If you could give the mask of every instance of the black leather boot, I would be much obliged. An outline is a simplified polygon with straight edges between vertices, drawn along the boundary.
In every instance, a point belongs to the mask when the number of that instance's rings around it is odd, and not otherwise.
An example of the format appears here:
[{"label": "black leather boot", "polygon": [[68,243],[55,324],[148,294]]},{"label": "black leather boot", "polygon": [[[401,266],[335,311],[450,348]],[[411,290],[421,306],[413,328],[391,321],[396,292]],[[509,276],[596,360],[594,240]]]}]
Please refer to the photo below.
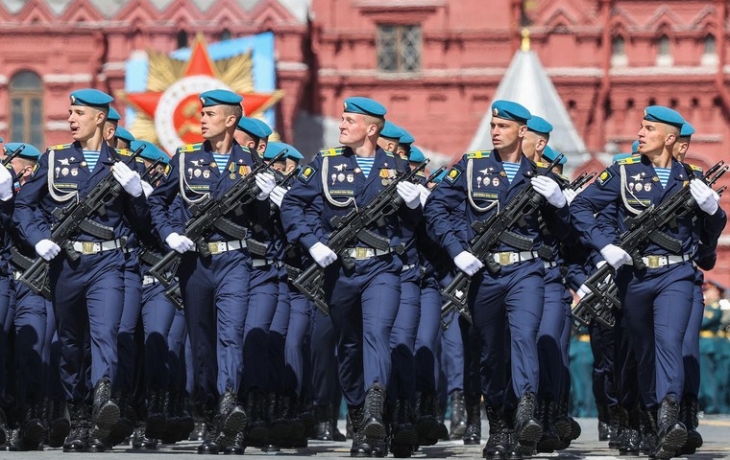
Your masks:
[{"label": "black leather boot", "polygon": [[42,450],[42,445],[45,435],[45,427],[42,421],[42,411],[39,402],[31,402],[26,405],[22,415],[22,421],[19,434],[21,449],[26,451],[31,450]]},{"label": "black leather boot", "polygon": [[618,449],[620,455],[628,455],[635,456],[640,454],[642,426],[642,416],[641,411],[637,405],[628,410],[625,409],[626,423],[625,427],[620,437]]},{"label": "black leather boot", "polygon": [[597,405],[598,425],[598,441],[608,441],[610,438],[610,419],[608,413],[608,406],[602,403]]},{"label": "black leather boot", "polygon": [[164,437],[166,433],[167,418],[165,408],[165,401],[166,397],[164,392],[160,390],[152,390],[147,392],[147,417],[143,433],[144,437],[156,439],[160,439]]},{"label": "black leather boot", "polygon": [[614,406],[609,406],[610,430],[610,436],[608,446],[613,449],[618,449],[623,441],[623,433],[626,427],[628,414],[622,406],[618,405]]},{"label": "black leather boot", "polygon": [[48,418],[49,429],[48,442],[49,447],[57,448],[63,446],[65,438],[69,435],[71,428],[70,419],[65,400],[59,398],[57,399],[49,399]]},{"label": "black leather boot", "polygon": [[290,438],[290,423],[286,416],[286,409],[284,406],[284,397],[277,393],[271,393],[269,395],[267,416],[269,424],[269,444],[278,446]]},{"label": "black leather boot", "polygon": [[70,416],[70,431],[63,444],[63,452],[85,452],[86,450],[90,425],[90,420],[82,402],[77,403],[67,402]]},{"label": "black leather boot", "polygon": [[466,426],[463,438],[464,445],[479,445],[481,441],[481,404],[479,398],[475,398],[465,397],[466,407]]},{"label": "black leather boot", "polygon": [[684,396],[680,408],[680,417],[687,430],[687,440],[681,450],[681,455],[690,455],[695,453],[697,449],[703,445],[703,439],[701,435],[697,430],[698,426],[698,417],[699,411],[698,402],[696,396],[688,394]]},{"label": "black leather boot", "polygon": [[454,440],[463,438],[466,428],[466,411],[464,395],[461,390],[455,390],[450,394],[451,402],[450,430],[449,439]]},{"label": "black leather boot", "polygon": [[351,422],[353,430],[353,439],[352,446],[350,450],[350,457],[370,457],[372,453],[371,446],[366,441],[362,428],[362,423],[364,412],[363,406],[348,406],[348,412]]},{"label": "black leather boot", "polygon": [[661,459],[668,459],[676,456],[687,441],[687,431],[683,424],[679,421],[680,404],[674,396],[667,396],[662,401],[658,411],[657,427],[658,433],[658,440],[656,452],[656,458]]},{"label": "black leather boot", "polygon": [[534,393],[530,392],[526,392],[520,399],[515,414],[515,436],[523,455],[530,455],[534,449],[536,443],[542,436],[543,431],[541,425],[534,417],[536,401]]},{"label": "black leather boot", "polygon": [[332,432],[333,430],[331,419],[331,406],[318,406],[316,405],[312,407],[316,422],[316,439],[322,441],[333,441],[333,436]]},{"label": "black leather boot", "polygon": [[212,407],[204,407],[204,414],[205,436],[203,443],[197,448],[197,454],[209,454],[214,455],[218,454],[220,450],[219,439],[217,409]]},{"label": "black leather boot", "polygon": [[546,400],[540,402],[541,409],[540,412],[540,421],[543,428],[542,436],[537,444],[537,452],[544,453],[551,453],[561,448],[561,441],[554,428],[553,421],[557,410],[557,406],[555,402]]},{"label": "black leather boot", "polygon": [[112,389],[111,381],[105,377],[97,382],[94,389],[92,416],[91,420],[93,429],[91,435],[92,437],[102,439],[106,438],[114,426],[120,421],[120,407],[111,399]]},{"label": "black leather boot", "polygon": [[246,442],[249,446],[262,447],[264,442],[268,436],[268,427],[265,418],[265,410],[266,404],[264,395],[259,389],[254,389],[246,395],[246,402],[245,407],[248,420],[246,427],[245,438]]},{"label": "black leather boot", "polygon": [[431,392],[421,391],[417,391],[415,395],[415,402],[414,414],[416,431],[419,437],[419,445],[434,445],[438,440],[438,423],[434,409],[436,408],[435,397]]},{"label": "black leather boot", "polygon": [[345,442],[347,439],[345,434],[341,433],[338,427],[338,423],[340,414],[340,405],[332,405],[331,417],[332,425],[332,434],[334,442]]},{"label": "black leather boot", "polygon": [[236,395],[233,390],[228,389],[224,394],[220,396],[218,404],[217,417],[217,429],[218,433],[224,435],[232,440],[238,432],[242,432],[245,428],[247,423],[247,416],[242,407],[238,405]]},{"label": "black leather boot", "polygon": [[641,438],[640,445],[640,453],[648,455],[653,458],[655,456],[656,448],[658,442],[656,421],[657,413],[656,409],[649,410],[643,408],[640,412],[640,427],[641,425],[640,434]]},{"label": "black leather boot", "polygon": [[506,420],[503,407],[487,407],[486,412],[489,423],[489,437],[485,447],[482,453],[483,457],[488,460],[505,460],[510,450],[509,441],[509,426]]},{"label": "black leather boot", "polygon": [[[404,458],[411,449],[410,448],[418,444],[418,436],[412,421],[412,410],[410,401],[403,399],[397,399],[393,408],[390,442],[393,452],[398,451],[399,457]],[[394,447],[397,443],[398,447]]]},{"label": "black leather boot", "polygon": [[146,427],[144,423],[139,427],[135,428],[132,437],[132,447],[135,449],[139,449],[156,450],[158,445],[158,439],[147,436],[146,431]]},{"label": "black leather boot", "polygon": [[361,430],[367,438],[379,439],[384,438],[386,434],[383,418],[383,412],[385,397],[385,388],[379,384],[375,384],[368,389],[365,397],[363,419]]}]

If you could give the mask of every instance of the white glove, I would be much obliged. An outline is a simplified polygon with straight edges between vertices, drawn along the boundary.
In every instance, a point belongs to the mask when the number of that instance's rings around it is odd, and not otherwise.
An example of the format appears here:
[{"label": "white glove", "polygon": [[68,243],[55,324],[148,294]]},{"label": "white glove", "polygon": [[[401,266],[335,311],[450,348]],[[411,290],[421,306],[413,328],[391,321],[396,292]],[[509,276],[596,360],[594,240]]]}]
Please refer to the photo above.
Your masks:
[{"label": "white glove", "polygon": [[13,183],[12,176],[7,168],[0,166],[0,200],[5,201],[9,201],[13,196]]},{"label": "white glove", "polygon": [[567,203],[566,199],[557,183],[551,179],[545,176],[536,176],[531,181],[533,188],[541,195],[546,198],[550,204],[557,208],[562,208]]},{"label": "white glove", "polygon": [[701,210],[710,215],[714,215],[717,211],[719,207],[718,200],[714,191],[709,186],[699,179],[694,179],[690,181],[690,192],[693,198],[697,203]]},{"label": "white glove", "polygon": [[174,232],[167,237],[165,241],[169,247],[179,253],[183,253],[194,249],[195,245],[192,240],[185,236]]},{"label": "white glove", "polygon": [[270,200],[279,207],[281,207],[282,200],[288,191],[287,189],[281,186],[275,186],[271,192],[269,196]]},{"label": "white glove", "polygon": [[317,264],[324,268],[328,266],[337,260],[337,255],[327,246],[320,242],[316,242],[309,250],[309,253]]},{"label": "white glove", "polygon": [[418,207],[420,203],[420,192],[417,185],[410,182],[399,182],[397,185],[397,191],[400,196],[403,200],[406,206],[411,209],[414,209]]},{"label": "white glove", "polygon": [[35,245],[35,249],[38,255],[45,260],[48,261],[52,260],[54,258],[60,253],[61,249],[56,243],[49,239],[42,239]]},{"label": "white glove", "polygon": [[141,179],[138,173],[131,170],[124,162],[118,162],[113,165],[112,172],[114,177],[128,194],[134,197],[140,197],[143,193],[143,188],[141,184]]},{"label": "white glove", "polygon": [[424,186],[420,184],[418,184],[418,186],[420,194],[420,202],[422,206],[425,206],[427,200],[431,192],[429,189]]},{"label": "white glove", "polygon": [[465,273],[470,276],[472,276],[483,267],[482,262],[474,256],[474,255],[467,251],[463,251],[454,258],[454,262],[457,267],[458,268]]},{"label": "white glove", "polygon": [[276,181],[272,173],[262,173],[256,175],[255,180],[256,184],[261,191],[256,197],[256,199],[262,201],[267,199],[272,191],[276,185]]},{"label": "white glove", "polygon": [[570,205],[575,197],[577,196],[578,192],[574,190],[570,189],[564,189],[562,192],[566,200],[568,205]]},{"label": "white glove", "polygon": [[145,181],[141,181],[141,183],[145,197],[149,197],[154,190],[153,186],[147,182]]},{"label": "white glove", "polygon": [[576,295],[577,295],[579,299],[583,299],[587,294],[591,292],[591,290],[584,284],[579,287],[580,288],[576,291]]},{"label": "white glove", "polygon": [[613,244],[609,244],[599,251],[605,261],[615,269],[617,269],[623,265],[632,265],[632,260],[630,255],[625,251],[621,248]]}]

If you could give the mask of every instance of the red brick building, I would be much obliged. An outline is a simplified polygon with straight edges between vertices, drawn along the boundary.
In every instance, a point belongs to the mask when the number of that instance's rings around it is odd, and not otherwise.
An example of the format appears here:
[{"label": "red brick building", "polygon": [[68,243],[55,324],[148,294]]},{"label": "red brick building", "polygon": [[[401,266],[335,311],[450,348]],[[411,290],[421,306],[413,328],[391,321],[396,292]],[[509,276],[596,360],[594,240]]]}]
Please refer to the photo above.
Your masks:
[{"label": "red brick building", "polygon": [[[426,150],[454,158],[467,148],[519,46],[523,27],[529,28],[531,45],[557,90],[589,152],[572,160],[591,170],[601,169],[607,157],[600,152],[627,151],[637,132],[644,106],[657,103],[678,108],[697,129],[689,158],[705,167],[723,157],[730,148],[730,93],[728,89],[728,0],[186,0],[0,0],[0,136],[47,145],[67,141],[67,94],[75,88],[93,86],[113,93],[124,87],[124,63],[133,52],[151,48],[165,53],[184,46],[200,31],[208,42],[265,31],[275,32],[278,87],[286,93],[277,108],[277,129],[284,139],[308,152],[335,141],[343,98],[356,94],[377,98],[388,106],[391,120],[406,127]],[[730,283],[730,246],[723,246],[723,255],[712,277]]]}]

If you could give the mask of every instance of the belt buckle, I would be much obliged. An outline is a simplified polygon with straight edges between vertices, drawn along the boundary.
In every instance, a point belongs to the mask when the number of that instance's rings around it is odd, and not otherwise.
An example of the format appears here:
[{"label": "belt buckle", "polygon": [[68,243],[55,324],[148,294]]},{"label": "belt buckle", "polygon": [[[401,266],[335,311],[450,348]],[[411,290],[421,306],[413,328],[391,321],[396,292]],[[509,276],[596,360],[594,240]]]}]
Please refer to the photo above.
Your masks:
[{"label": "belt buckle", "polygon": [[211,254],[215,255],[220,253],[220,246],[218,242],[211,242],[207,243],[208,250]]},{"label": "belt buckle", "polygon": [[498,259],[499,259],[498,263],[501,265],[509,265],[512,263],[511,258],[511,253],[509,252],[499,252],[498,255]]},{"label": "belt buckle", "polygon": [[651,255],[647,256],[647,264],[648,268],[659,268],[660,266],[660,256],[656,255]]},{"label": "belt buckle", "polygon": [[367,248],[361,247],[356,247],[355,250],[355,258],[359,260],[362,260],[367,258],[367,252],[368,254]]},{"label": "belt buckle", "polygon": [[82,254],[88,255],[92,255],[97,253],[98,251],[95,250],[95,243],[93,242],[84,241],[83,243],[82,241]]}]

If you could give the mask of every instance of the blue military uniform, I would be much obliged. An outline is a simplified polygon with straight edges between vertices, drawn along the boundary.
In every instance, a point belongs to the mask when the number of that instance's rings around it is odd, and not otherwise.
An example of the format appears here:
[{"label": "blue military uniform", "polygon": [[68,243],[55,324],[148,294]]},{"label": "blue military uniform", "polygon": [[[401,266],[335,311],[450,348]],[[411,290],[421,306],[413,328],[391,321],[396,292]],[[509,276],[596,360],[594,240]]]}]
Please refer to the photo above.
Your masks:
[{"label": "blue military uniform", "polygon": [[[700,225],[693,222],[696,217],[711,233],[720,233],[726,222],[725,213],[720,209],[711,216],[697,209],[663,231],[681,242],[681,252],[674,254],[652,242],[641,248],[641,255],[648,268],[639,270],[623,267],[618,271],[616,280],[625,318],[632,336],[632,342],[637,359],[641,398],[651,417],[655,417],[657,405],[661,403],[657,421],[659,429],[659,444],[655,447],[657,455],[674,455],[675,443],[686,440],[686,431],[677,422],[679,400],[682,394],[684,379],[682,360],[682,343],[689,319],[694,295],[695,271],[691,261],[697,249]],[[571,207],[576,227],[585,241],[597,251],[612,243],[612,239],[595,226],[594,213],[613,203],[617,205],[617,226],[620,232],[626,229],[625,219],[638,214],[666,199],[687,185],[695,175],[690,168],[673,159],[668,174],[666,185],[662,184],[657,172],[648,157],[642,155],[623,160],[602,172],[597,181],[576,198]],[[684,121],[675,111],[661,107],[648,107],[645,113],[645,121],[663,123],[680,128]],[[667,437],[668,432],[677,437]]]},{"label": "blue military uniform", "polygon": [[[347,269],[337,261],[324,270],[324,300],[331,308],[330,314],[338,339],[338,365],[341,386],[353,418],[354,428],[358,431],[358,419],[364,419],[362,433],[382,441],[385,432],[382,423],[382,406],[391,371],[390,338],[400,299],[400,274],[403,264],[394,249],[400,245],[400,224],[398,215],[387,216],[382,227],[371,229],[374,233],[390,242],[388,251],[370,248],[357,241],[347,251],[355,261],[354,269]],[[324,150],[300,174],[298,180],[284,198],[281,210],[282,221],[289,241],[298,243],[309,249],[317,243],[327,243],[327,236],[333,228],[332,219],[368,203],[397,175],[405,171],[406,164],[392,153],[377,148],[369,176],[364,174],[356,156],[349,147]],[[386,109],[374,102],[363,98],[351,98],[345,101],[345,111],[383,117]],[[406,218],[413,218],[416,211],[401,209],[399,214]]]},{"label": "blue military uniform", "polygon": [[[50,262],[49,277],[59,338],[62,348],[61,375],[67,400],[72,403],[72,423],[78,423],[86,430],[89,420],[96,424],[95,434],[101,436],[117,422],[120,410],[109,398],[110,385],[116,376],[117,350],[117,336],[124,299],[124,254],[126,226],[123,216],[127,215],[130,222],[144,227],[149,220],[149,211],[144,196],[133,197],[123,191],[118,197],[107,203],[103,214],[97,213],[89,217],[109,238],[102,240],[81,230],[71,243],[79,258],[74,261],[60,254]],[[32,246],[51,237],[51,226],[58,220],[52,213],[54,209],[67,206],[75,200],[82,200],[97,183],[111,174],[111,167],[121,158],[102,141],[96,166],[91,171],[87,162],[91,154],[83,151],[80,142],[49,148],[37,164],[38,168],[17,196],[14,215],[14,221],[23,240]],[[71,93],[71,106],[87,106],[105,110],[112,98],[95,90],[87,89]],[[89,417],[90,388],[85,388],[84,367],[84,344],[88,335],[90,339],[91,359],[91,383],[95,386],[94,413]],[[86,435],[75,437],[64,447],[70,450],[84,450],[86,446]],[[105,448],[93,439],[90,448],[98,451]]]},{"label": "blue military uniform", "polygon": [[[507,401],[508,372],[505,364],[510,359],[512,390],[520,400],[517,435],[521,448],[532,451],[532,444],[543,434],[538,423],[533,419],[534,399],[538,384],[539,369],[536,338],[540,323],[544,299],[544,267],[536,252],[542,240],[536,215],[530,215],[511,229],[513,233],[535,243],[533,251],[520,251],[502,242],[495,247],[493,257],[501,266],[500,273],[493,275],[483,270],[474,273],[467,298],[475,329],[480,339],[481,349],[482,389],[490,421],[504,420],[503,412]],[[514,179],[510,182],[505,171],[499,151],[471,151],[454,165],[441,184],[429,197],[425,211],[428,226],[435,240],[445,247],[452,259],[469,249],[468,242],[474,235],[473,223],[485,220],[529,184],[530,180],[538,174],[537,166],[522,155]],[[529,112],[518,104],[497,100],[493,105],[494,117],[523,122],[530,118]],[[563,229],[555,234],[563,234],[568,221],[568,207],[557,208],[546,204],[540,209],[548,224]],[[459,218],[454,211],[467,199],[465,218]],[[505,343],[511,343],[511,352],[505,349]],[[507,342],[507,334],[511,334],[511,341]]]}]

